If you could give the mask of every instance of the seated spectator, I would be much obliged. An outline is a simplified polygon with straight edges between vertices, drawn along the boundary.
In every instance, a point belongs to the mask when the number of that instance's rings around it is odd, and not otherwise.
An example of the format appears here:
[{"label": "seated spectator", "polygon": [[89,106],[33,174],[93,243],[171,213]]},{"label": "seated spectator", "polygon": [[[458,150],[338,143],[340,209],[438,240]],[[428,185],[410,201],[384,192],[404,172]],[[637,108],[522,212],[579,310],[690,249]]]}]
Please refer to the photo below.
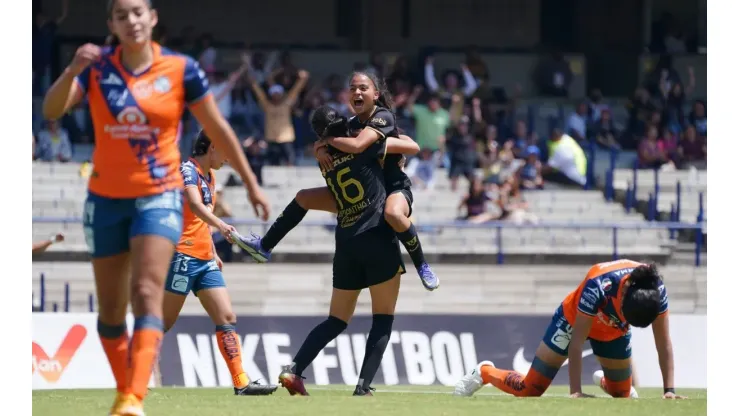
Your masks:
[{"label": "seated spectator", "polygon": [[452,131],[447,142],[447,147],[451,160],[449,172],[450,184],[452,190],[456,192],[458,179],[461,175],[470,181],[473,179],[474,171],[478,156],[476,149],[476,140],[470,128],[470,120],[467,116],[463,116]]},{"label": "seated spectator", "polygon": [[59,125],[57,120],[46,121],[46,127],[39,132],[36,153],[36,159],[44,161],[53,161],[68,162],[72,157],[72,151],[69,136],[67,131]]},{"label": "seated spectator", "polygon": [[535,133],[529,134],[527,124],[524,120],[517,120],[513,138],[509,140],[513,142],[513,146],[511,149],[516,157],[525,158],[524,154],[528,146],[537,144],[537,138]]},{"label": "seated spectator", "polygon": [[492,201],[484,189],[482,179],[477,176],[470,185],[468,194],[462,199],[458,208],[458,213],[464,210],[464,214],[460,219],[464,220],[470,223],[479,224],[496,219],[499,216],[492,210]]},{"label": "seated spectator", "polygon": [[681,162],[680,166],[684,169],[692,166],[698,169],[706,169],[707,153],[707,148],[706,139],[702,139],[697,136],[697,132],[695,126],[689,125],[684,132],[683,138],[681,140],[678,145],[678,154]]},{"label": "seated spectator", "polygon": [[520,169],[518,173],[518,177],[521,184],[521,188],[529,190],[538,189],[543,189],[544,182],[542,176],[542,165],[540,159],[540,149],[536,146],[531,145],[527,149],[526,157],[527,157],[525,164]]},{"label": "seated spectator", "polygon": [[590,123],[588,121],[588,107],[586,102],[580,102],[575,111],[568,118],[566,128],[568,134],[582,144],[585,142],[587,135],[587,127]]},{"label": "seated spectator", "polygon": [[601,119],[603,111],[610,111],[609,105],[603,102],[603,98],[602,93],[600,89],[593,89],[590,94],[588,103],[589,107],[589,118],[592,123],[597,122]]},{"label": "seated spectator", "polygon": [[689,122],[695,129],[697,135],[706,139],[707,135],[707,127],[706,104],[702,101],[697,99],[694,103],[692,110],[689,116]]},{"label": "seated spectator", "polygon": [[611,117],[611,112],[608,110],[603,110],[598,121],[591,127],[589,135],[591,137],[595,137],[597,145],[603,148],[610,149],[614,148],[619,149],[620,147],[616,139],[619,135],[619,131],[615,127]]},{"label": "seated spectator", "polygon": [[654,126],[647,127],[647,129],[645,138],[641,142],[638,151],[638,167],[642,169],[657,169],[670,161],[668,156],[658,143],[658,129]]},{"label": "seated spectator", "polygon": [[418,156],[410,161],[406,170],[414,186],[424,190],[432,188],[435,182],[435,175],[439,162],[439,158],[430,148],[422,148]]},{"label": "seated spectator", "polygon": [[678,142],[679,144],[678,136],[669,126],[665,126],[662,130],[662,134],[658,140],[658,145],[672,162],[676,166],[678,163]]},{"label": "seated spectator", "polygon": [[521,195],[519,179],[514,175],[507,184],[500,188],[498,195],[497,206],[499,207],[500,213],[496,219],[501,220],[505,220],[513,222],[519,225],[528,224],[536,224],[539,220],[537,216],[528,211],[528,204]]},{"label": "seated spectator", "polygon": [[556,128],[552,130],[551,139],[548,143],[549,153],[549,158],[547,164],[542,168],[543,178],[546,180],[567,185],[584,186],[586,183],[586,170],[587,160],[583,150],[573,138]]}]

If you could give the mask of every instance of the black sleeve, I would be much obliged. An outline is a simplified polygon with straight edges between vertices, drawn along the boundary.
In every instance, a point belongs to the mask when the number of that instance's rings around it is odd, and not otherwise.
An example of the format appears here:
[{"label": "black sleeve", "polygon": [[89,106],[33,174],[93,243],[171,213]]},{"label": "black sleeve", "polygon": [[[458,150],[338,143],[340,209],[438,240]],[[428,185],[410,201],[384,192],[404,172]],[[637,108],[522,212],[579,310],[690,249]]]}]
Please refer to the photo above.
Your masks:
[{"label": "black sleeve", "polygon": [[371,159],[375,159],[380,158],[381,160],[385,158],[387,151],[387,144],[384,138],[376,141],[363,151],[360,155],[364,158]]},{"label": "black sleeve", "polygon": [[390,134],[396,130],[396,124],[394,115],[390,111],[383,109],[381,109],[374,114],[371,119],[367,122],[366,127],[370,128],[376,131],[380,134],[382,139],[385,139]]}]

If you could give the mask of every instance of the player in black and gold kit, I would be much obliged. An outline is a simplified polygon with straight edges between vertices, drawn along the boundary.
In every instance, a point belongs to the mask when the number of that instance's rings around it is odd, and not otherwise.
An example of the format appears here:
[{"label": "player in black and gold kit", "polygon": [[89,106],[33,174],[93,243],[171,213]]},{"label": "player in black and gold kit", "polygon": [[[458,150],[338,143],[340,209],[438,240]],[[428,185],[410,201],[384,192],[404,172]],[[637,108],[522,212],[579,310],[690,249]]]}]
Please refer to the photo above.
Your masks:
[{"label": "player in black and gold kit", "polygon": [[[279,381],[291,394],[308,395],[302,380],[302,373],[324,347],[344,331],[355,310],[357,299],[362,289],[369,287],[372,301],[373,320],[366,346],[365,355],[354,394],[359,396],[372,395],[370,385],[380,364],[391,334],[396,302],[399,294],[401,276],[405,271],[398,241],[394,232],[384,219],[384,206],[386,198],[385,182],[381,162],[385,159],[389,145],[419,152],[416,143],[394,138],[385,138],[380,131],[367,130],[360,134],[374,134],[375,142],[360,153],[346,153],[330,145],[321,154],[328,157],[322,161],[322,174],[334,198],[337,213],[336,250],[333,265],[333,287],[329,317],[310,332],[291,364],[285,367],[279,377]],[[318,109],[312,117],[312,126],[321,138],[334,126],[345,124],[334,109],[326,106]],[[374,113],[372,101],[370,110],[358,115],[366,118]]]},{"label": "player in black and gold kit", "polygon": [[[397,137],[409,140],[408,136],[400,135],[396,126],[395,117],[390,110],[392,99],[381,81],[372,74],[354,72],[352,79],[350,105],[356,114],[367,104],[362,94],[370,89],[377,91],[378,101],[367,118],[356,116],[350,119],[347,134],[340,136],[330,136],[317,142],[315,148],[318,160],[328,160],[329,156],[324,148],[328,143],[334,148],[349,154],[359,154],[371,146],[375,137]],[[406,248],[426,289],[431,291],[439,287],[439,280],[425,259],[415,226],[410,219],[413,201],[410,178],[403,172],[404,155],[390,151],[382,162],[387,198],[384,209],[384,217]],[[263,237],[252,234],[237,242],[259,262],[269,261],[272,250],[282,238],[300,222],[309,209],[321,210],[335,212],[336,207],[332,204],[333,198],[326,187],[301,190]],[[377,134],[360,134],[365,128]]]}]

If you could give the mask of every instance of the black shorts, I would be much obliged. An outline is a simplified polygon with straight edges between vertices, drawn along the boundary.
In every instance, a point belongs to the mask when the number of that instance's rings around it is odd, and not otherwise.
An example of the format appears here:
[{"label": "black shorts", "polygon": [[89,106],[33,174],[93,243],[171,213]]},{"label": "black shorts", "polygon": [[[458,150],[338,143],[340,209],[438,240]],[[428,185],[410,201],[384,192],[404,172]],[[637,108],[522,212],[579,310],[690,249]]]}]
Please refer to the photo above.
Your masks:
[{"label": "black shorts", "polygon": [[464,176],[467,178],[472,178],[473,176],[475,167],[474,164],[461,161],[457,161],[453,160],[450,162],[449,175],[450,179],[456,178],[460,176]]},{"label": "black shorts", "polygon": [[267,157],[269,163],[274,166],[278,166],[284,163],[289,165],[293,165],[295,161],[295,156],[294,143],[292,142],[282,143],[268,142]]},{"label": "black shorts", "polygon": [[413,195],[410,189],[408,188],[401,188],[399,189],[387,190],[387,196],[389,196],[396,193],[402,193],[405,198],[407,202],[409,207],[409,211],[408,216],[409,218],[411,216],[413,209]]},{"label": "black shorts", "polygon": [[402,274],[406,272],[405,266],[401,255],[400,244],[393,230],[386,223],[382,224],[337,245],[333,261],[333,288],[347,290],[361,290],[390,280],[398,274]]}]

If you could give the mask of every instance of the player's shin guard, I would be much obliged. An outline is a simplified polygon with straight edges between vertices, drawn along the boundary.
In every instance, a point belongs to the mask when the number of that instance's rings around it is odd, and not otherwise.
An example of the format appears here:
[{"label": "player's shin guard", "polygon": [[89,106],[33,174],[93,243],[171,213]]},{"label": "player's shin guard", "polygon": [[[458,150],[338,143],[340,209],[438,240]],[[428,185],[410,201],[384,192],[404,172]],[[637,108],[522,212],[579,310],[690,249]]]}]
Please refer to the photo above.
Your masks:
[{"label": "player's shin guard", "polygon": [[162,320],[154,316],[149,315],[135,318],[134,329],[130,350],[130,367],[128,375],[127,388],[126,393],[133,394],[140,400],[144,399],[148,391],[148,386],[159,352],[163,335],[163,325]]},{"label": "player's shin guard", "polygon": [[97,325],[97,329],[102,346],[109,362],[116,382],[116,388],[119,393],[123,393],[126,387],[128,366],[129,337],[125,323],[120,325],[111,326],[103,323],[98,320]]},{"label": "player's shin guard", "polygon": [[484,383],[493,385],[503,391],[518,397],[539,397],[544,393],[551,383],[558,371],[558,368],[552,367],[542,362],[539,358],[535,357],[531,367],[526,376],[515,371],[503,370],[487,365],[481,367],[481,376]]},{"label": "player's shin guard", "polygon": [[307,211],[299,205],[294,198],[275,221],[261,240],[262,248],[265,250],[270,251],[294,228],[299,224],[306,215]]},{"label": "player's shin guard", "polygon": [[632,384],[632,376],[631,367],[620,369],[613,369],[603,368],[604,374],[604,386],[607,393],[616,398],[625,398],[630,397],[630,395]]},{"label": "player's shin guard", "polygon": [[409,229],[403,232],[397,233],[397,236],[406,249],[414,264],[416,269],[426,262],[420,241],[417,232],[413,223],[412,223]]},{"label": "player's shin guard", "polygon": [[217,342],[223,358],[226,363],[232,377],[233,385],[236,388],[243,388],[249,384],[249,379],[243,369],[241,354],[241,347],[239,337],[235,330],[234,325],[226,324],[228,325],[216,325],[216,332]]},{"label": "player's shin guard", "polygon": [[347,323],[336,317],[330,316],[327,319],[315,327],[309,334],[295,356],[293,362],[293,373],[301,377],[303,372],[325,346],[334,339],[346,329]]},{"label": "player's shin guard", "polygon": [[380,365],[385,350],[390,339],[394,317],[393,315],[378,314],[374,314],[371,329],[369,333],[363,363],[360,371],[359,380],[357,385],[364,390],[368,389]]}]

